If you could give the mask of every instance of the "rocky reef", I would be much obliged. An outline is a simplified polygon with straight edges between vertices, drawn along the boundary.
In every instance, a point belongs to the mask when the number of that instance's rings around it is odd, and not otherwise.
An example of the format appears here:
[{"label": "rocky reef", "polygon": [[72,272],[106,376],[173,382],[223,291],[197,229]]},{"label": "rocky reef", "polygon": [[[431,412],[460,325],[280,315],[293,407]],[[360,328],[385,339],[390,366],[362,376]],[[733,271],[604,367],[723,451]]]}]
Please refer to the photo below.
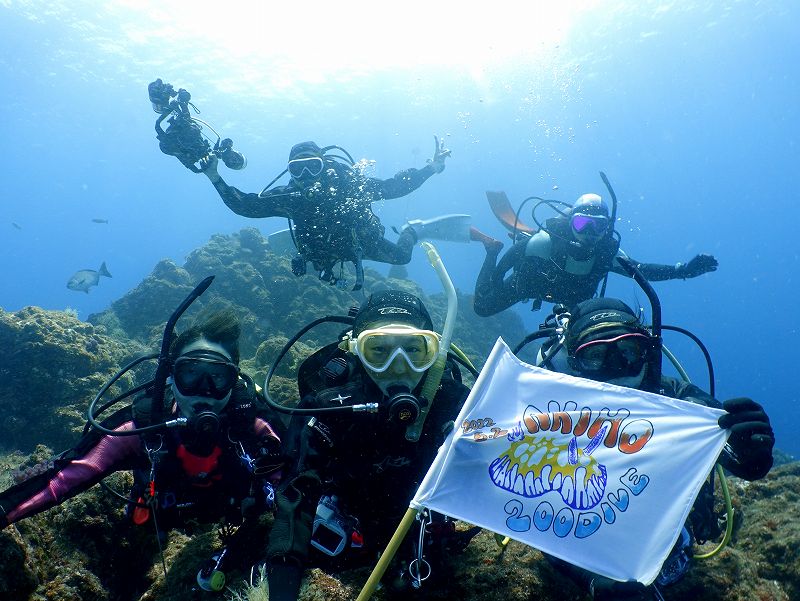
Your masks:
[{"label": "rocky reef", "polygon": [[[8,487],[20,470],[33,469],[76,441],[84,425],[87,406],[107,380],[135,358],[157,352],[167,318],[200,280],[214,274],[214,282],[178,322],[178,331],[200,314],[225,306],[235,308],[242,322],[242,367],[260,383],[286,340],[307,323],[323,315],[346,315],[350,307],[364,301],[365,296],[318,282],[313,275],[298,278],[291,274],[289,257],[271,252],[268,243],[255,228],[227,236],[214,236],[207,244],[191,253],[182,266],[164,259],[145,280],[105,311],[80,322],[73,314],[30,307],[11,313],[0,310],[0,342],[5,350],[0,369],[0,491]],[[121,501],[98,486],[57,507],[0,531],[0,599],[25,601],[60,600],[192,600],[212,597],[196,589],[195,576],[199,567],[220,544],[214,527],[197,528],[191,534],[174,532],[160,545],[151,528],[134,527],[123,513]],[[666,599],[743,601],[800,599],[800,531],[793,511],[800,508],[800,464],[795,462],[775,468],[765,480],[754,483],[730,480],[738,520],[732,543],[717,557],[697,564],[682,581],[663,592]],[[418,597],[433,599],[475,599],[588,601],[588,595],[560,575],[538,551],[514,542],[501,551],[490,532],[482,532],[460,553],[449,558],[448,578],[432,578]],[[454,342],[480,366],[499,334],[512,344],[522,338],[522,323],[511,311],[488,319],[473,314],[470,295],[459,294],[459,313]],[[278,401],[296,403],[294,375],[303,358],[341,333],[342,325],[325,325],[310,332],[287,356],[276,373],[271,390]],[[362,569],[331,576],[319,570],[308,571],[301,600],[354,599],[369,573]],[[415,284],[399,277],[385,277],[367,268],[364,288],[371,293],[386,288],[402,288],[423,297],[438,328],[443,324],[447,303],[443,295],[426,296]],[[149,380],[155,365],[147,361],[122,377],[109,396]],[[267,515],[252,533],[255,562],[271,520]],[[106,480],[112,490],[127,491],[131,475],[121,472]],[[232,590],[243,590],[244,573],[228,574]],[[374,598],[389,598],[383,589]]]}]

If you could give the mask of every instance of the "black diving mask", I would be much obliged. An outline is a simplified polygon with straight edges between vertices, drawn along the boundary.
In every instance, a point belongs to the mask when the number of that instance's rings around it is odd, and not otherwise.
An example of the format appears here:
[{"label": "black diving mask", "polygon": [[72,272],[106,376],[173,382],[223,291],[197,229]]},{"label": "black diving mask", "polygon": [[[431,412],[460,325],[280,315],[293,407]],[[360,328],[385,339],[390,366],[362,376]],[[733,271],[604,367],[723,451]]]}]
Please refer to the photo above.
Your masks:
[{"label": "black diving mask", "polygon": [[175,362],[173,369],[173,380],[179,392],[185,396],[193,396],[208,397],[219,400],[224,398],[231,392],[237,381],[239,373],[237,366],[229,361],[221,355],[212,351],[195,351],[187,355],[179,357]]},{"label": "black diving mask", "polygon": [[647,360],[649,350],[651,346],[649,337],[641,333],[627,333],[612,338],[595,340],[579,345],[570,361],[571,367],[584,376],[593,379],[604,381],[617,378],[634,376],[640,373]]}]

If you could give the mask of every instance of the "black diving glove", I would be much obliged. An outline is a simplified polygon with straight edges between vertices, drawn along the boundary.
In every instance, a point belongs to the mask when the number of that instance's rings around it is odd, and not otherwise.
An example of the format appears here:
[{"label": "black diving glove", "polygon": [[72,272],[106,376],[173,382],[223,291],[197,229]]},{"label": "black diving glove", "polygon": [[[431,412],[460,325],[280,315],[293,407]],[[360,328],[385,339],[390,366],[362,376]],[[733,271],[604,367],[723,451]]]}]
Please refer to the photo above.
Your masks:
[{"label": "black diving glove", "polygon": [[699,254],[694,257],[686,264],[679,265],[678,269],[679,275],[682,279],[694,278],[709,272],[716,271],[718,266],[718,262],[714,256],[706,254]]},{"label": "black diving glove", "polygon": [[735,398],[723,402],[723,408],[728,412],[718,419],[719,427],[730,430],[728,444],[738,464],[738,472],[734,474],[751,481],[764,477],[772,466],[773,461],[772,452],[775,440],[773,431],[768,417],[761,405],[748,398]]}]

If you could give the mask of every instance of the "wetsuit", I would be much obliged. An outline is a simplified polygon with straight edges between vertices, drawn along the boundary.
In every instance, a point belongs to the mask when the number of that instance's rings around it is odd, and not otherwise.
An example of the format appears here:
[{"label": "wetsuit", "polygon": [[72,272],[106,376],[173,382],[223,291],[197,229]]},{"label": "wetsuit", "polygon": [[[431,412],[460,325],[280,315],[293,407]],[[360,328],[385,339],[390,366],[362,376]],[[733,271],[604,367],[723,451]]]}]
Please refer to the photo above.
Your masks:
[{"label": "wetsuit", "polygon": [[[91,429],[75,447],[54,460],[37,474],[0,493],[0,528],[46,510],[86,490],[115,471],[134,470],[133,500],[147,498],[151,468],[155,468],[154,484],[159,504],[157,522],[162,532],[181,525],[188,519],[211,522],[222,518],[236,524],[265,510],[270,489],[266,484],[277,484],[282,466],[278,436],[268,422],[255,414],[251,381],[240,379],[221,419],[222,427],[213,435],[201,436],[189,428],[167,430],[162,437],[110,436]],[[143,397],[130,406],[121,409],[104,421],[105,427],[117,431],[133,430],[139,422],[134,416],[134,407],[147,407],[150,399]],[[137,524],[150,520],[149,510],[128,508]],[[243,457],[245,453],[256,463],[254,471]],[[147,449],[160,447],[160,452],[149,456]]]},{"label": "wetsuit", "polygon": [[[604,237],[593,246],[582,245],[574,240],[566,220],[552,219],[546,224],[549,232],[541,231],[518,242],[497,262],[498,251],[488,252],[477,279],[475,288],[474,309],[479,316],[494,315],[518,302],[534,299],[536,309],[542,301],[564,304],[569,307],[595,296],[599,284],[609,272],[628,276],[615,259],[628,256],[619,248],[619,243],[614,237]],[[669,265],[634,262],[649,282],[693,277],[682,264]]]},{"label": "wetsuit", "polygon": [[408,264],[417,237],[411,228],[406,228],[394,244],[384,238],[385,228],[372,210],[371,203],[402,197],[419,188],[435,171],[432,165],[419,169],[411,168],[400,172],[390,179],[367,178],[352,168],[339,162],[327,159],[322,173],[313,185],[303,188],[292,179],[288,185],[271,188],[262,197],[254,193],[245,193],[219,179],[213,184],[227,206],[238,215],[254,218],[280,216],[294,221],[294,237],[300,254],[319,271],[330,268],[339,261],[357,262],[359,248],[362,254],[360,258],[392,264]]},{"label": "wetsuit", "polygon": [[[373,565],[398,525],[440,446],[449,432],[469,389],[462,384],[456,367],[449,365],[434,399],[419,442],[405,440],[405,426],[387,422],[383,406],[379,414],[350,412],[322,414],[314,421],[307,415],[293,417],[286,438],[289,449],[286,454],[297,458],[296,469],[286,486],[282,485],[276,498],[278,510],[271,534],[267,553],[270,563],[270,598],[274,601],[296,600],[303,567],[310,561],[334,568]],[[306,381],[299,384],[303,395],[300,407],[327,407],[381,401],[384,396],[356,360],[349,360],[347,373],[337,379],[321,375],[319,369],[306,370]],[[335,495],[341,515],[356,526],[364,545],[357,549],[350,541],[341,554],[331,558],[309,545],[318,501],[322,495]],[[311,357],[321,369],[332,357],[346,357],[333,345],[323,349]]]}]

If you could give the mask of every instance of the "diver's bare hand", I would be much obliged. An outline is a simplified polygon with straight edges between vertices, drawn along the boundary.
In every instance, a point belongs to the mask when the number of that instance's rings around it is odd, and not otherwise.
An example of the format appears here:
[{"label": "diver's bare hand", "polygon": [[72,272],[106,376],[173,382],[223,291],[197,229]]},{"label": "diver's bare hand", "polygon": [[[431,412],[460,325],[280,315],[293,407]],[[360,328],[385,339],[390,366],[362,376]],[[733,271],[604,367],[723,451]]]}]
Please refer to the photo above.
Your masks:
[{"label": "diver's bare hand", "polygon": [[451,155],[451,151],[444,148],[443,142],[439,140],[438,136],[434,136],[435,142],[435,152],[433,158],[428,160],[428,164],[431,165],[436,173],[441,173],[445,168],[445,159]]},{"label": "diver's bare hand", "polygon": [[218,172],[218,158],[214,153],[210,153],[199,161],[200,167],[202,171],[212,183],[218,182],[221,178]]}]

